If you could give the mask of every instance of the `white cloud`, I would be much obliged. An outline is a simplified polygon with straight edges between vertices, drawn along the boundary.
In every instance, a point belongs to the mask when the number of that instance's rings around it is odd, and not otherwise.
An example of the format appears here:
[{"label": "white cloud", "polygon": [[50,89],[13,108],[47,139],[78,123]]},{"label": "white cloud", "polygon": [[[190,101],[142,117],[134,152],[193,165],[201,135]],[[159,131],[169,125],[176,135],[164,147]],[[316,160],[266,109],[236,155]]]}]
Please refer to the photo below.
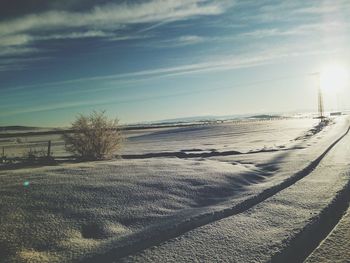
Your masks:
[{"label": "white cloud", "polygon": [[299,36],[303,35],[307,36],[311,36],[316,33],[317,34],[330,32],[328,33],[336,32],[345,31],[350,28],[348,25],[337,21],[333,21],[325,24],[324,22],[319,23],[305,24],[294,26],[287,28],[273,28],[257,30],[241,33],[236,37],[242,39],[246,40],[246,38],[260,38],[270,37],[293,36]]},{"label": "white cloud", "polygon": [[195,35],[185,35],[180,37],[164,40],[150,43],[150,46],[153,48],[157,47],[158,48],[162,48],[179,47],[197,44],[200,43],[212,40],[209,38],[207,38]]},{"label": "white cloud", "polygon": [[[97,6],[88,11],[80,12],[54,11],[49,11],[37,14],[26,15],[15,19],[0,21],[0,56],[16,56],[39,51],[32,47],[35,42],[51,40],[89,38],[95,37],[102,38],[113,41],[120,41],[128,39],[144,38],[146,36],[142,32],[135,35],[129,35],[123,29],[127,26],[133,24],[140,24],[144,23],[148,25],[154,23],[158,25],[175,21],[191,19],[198,16],[218,15],[224,12],[226,7],[232,4],[232,1],[226,0],[152,0],[147,2],[130,4],[119,4],[113,3],[101,6]],[[178,39],[184,44],[189,44],[199,40],[199,38],[189,37],[182,39]],[[45,35],[41,34],[45,31]]]},{"label": "white cloud", "polygon": [[0,57],[5,56],[17,56],[32,53],[38,52],[38,49],[34,48],[26,47],[19,46],[21,47],[15,46],[11,46],[7,47],[1,47],[0,52]]},{"label": "white cloud", "polygon": [[311,45],[307,48],[302,45],[287,43],[288,44],[275,46],[271,45],[259,51],[251,52],[247,52],[230,56],[218,56],[207,58],[203,61],[198,63],[178,65],[179,66],[150,69],[127,73],[98,76],[55,82],[17,87],[20,89],[25,89],[29,87],[42,87],[66,85],[70,84],[97,81],[118,81],[122,80],[133,81],[142,81],[150,79],[167,77],[205,72],[210,72],[228,70],[252,67],[266,64],[275,63],[277,60],[290,57],[302,57],[310,55],[314,55],[333,52],[337,52],[338,50],[319,49],[321,47]]},{"label": "white cloud", "polygon": [[[239,18],[248,21],[253,21],[261,23],[282,22],[302,22],[311,21],[311,20],[324,15],[332,15],[335,17],[339,16],[339,13],[345,13],[349,11],[350,6],[350,2],[346,0],[318,1],[299,1],[281,0],[268,4],[264,3],[260,6],[254,1],[252,7],[258,7],[256,12],[243,13]],[[241,1],[241,5],[251,6],[250,2]]]},{"label": "white cloud", "polygon": [[189,35],[187,36],[182,36],[177,39],[178,43],[180,44],[187,45],[199,43],[204,41],[204,38],[199,36],[193,35]]},{"label": "white cloud", "polygon": [[23,34],[19,34],[15,35],[11,35],[5,36],[0,38],[0,47],[13,46],[24,45],[28,44],[31,40],[31,38],[29,35]]},{"label": "white cloud", "polygon": [[46,40],[65,39],[72,39],[83,38],[102,37],[110,37],[114,35],[114,34],[109,33],[101,31],[102,30],[87,30],[89,31],[74,32],[62,34],[54,34],[43,36],[38,36],[33,39],[38,40]]},{"label": "white cloud", "polygon": [[349,10],[350,6],[350,2],[347,0],[334,0],[336,1],[331,1],[320,3],[319,4],[317,1],[315,5],[311,5],[307,7],[296,10],[295,13],[306,14],[312,15],[317,14],[324,14],[336,12],[340,11]]},{"label": "white cloud", "polygon": [[[140,77],[140,81],[162,77],[168,77],[180,75],[218,71],[229,70],[241,68],[245,68],[269,64],[273,63],[280,59],[295,57],[302,57],[335,52],[335,50],[315,50],[311,48],[307,50],[301,47],[297,48],[293,48],[294,52],[290,52],[290,47],[289,45],[272,50],[266,50],[254,54],[231,57],[219,57],[216,59],[200,63],[183,65],[175,67],[163,68],[120,74],[93,77],[60,82],[48,83],[44,83],[41,85],[47,87],[51,85],[61,85],[82,82],[100,80],[111,80],[128,79],[131,77]],[[102,106],[114,103],[126,103],[151,99],[157,99],[157,97],[151,97],[147,98],[139,98],[127,100],[120,100],[112,98],[89,101],[91,100],[84,101],[78,100],[70,102],[59,103],[55,103],[48,105],[34,107],[30,109],[19,109],[9,112],[0,113],[0,116],[10,116],[23,113],[34,112],[72,108],[86,106]],[[309,73],[305,71],[305,76],[309,76]],[[94,92],[99,91],[99,92],[103,89],[99,88]],[[22,88],[30,87],[28,86],[23,86]],[[37,87],[39,85],[31,85]]]},{"label": "white cloud", "polygon": [[140,23],[147,23],[169,21],[175,21],[187,19],[201,15],[217,15],[223,13],[227,5],[227,1],[180,0],[175,1],[171,0],[155,0],[139,4],[110,4],[102,6],[98,6],[87,12],[79,12],[51,11],[39,14],[33,14],[0,23],[0,35],[13,34],[30,31],[41,30],[54,30],[64,28],[72,28],[83,27],[105,29],[117,29],[124,25]]}]

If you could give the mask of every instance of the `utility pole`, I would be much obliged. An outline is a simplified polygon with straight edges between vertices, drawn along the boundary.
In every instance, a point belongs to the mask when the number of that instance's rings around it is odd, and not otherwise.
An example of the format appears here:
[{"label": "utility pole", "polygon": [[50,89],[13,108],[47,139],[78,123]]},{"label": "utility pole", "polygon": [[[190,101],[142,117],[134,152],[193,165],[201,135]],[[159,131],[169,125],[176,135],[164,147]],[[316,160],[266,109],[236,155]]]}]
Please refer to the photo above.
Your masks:
[{"label": "utility pole", "polygon": [[317,77],[317,81],[318,97],[318,117],[322,123],[325,117],[324,113],[324,109],[323,96],[321,85],[321,77],[319,72],[316,72],[316,73],[309,74],[316,77]]},{"label": "utility pole", "polygon": [[318,105],[319,117],[321,121],[323,121],[325,117],[324,114],[324,109],[323,96],[321,87],[320,78],[320,73],[317,73],[318,77]]},{"label": "utility pole", "polygon": [[51,140],[49,140],[48,143],[47,156],[48,157],[52,156],[51,155]]}]

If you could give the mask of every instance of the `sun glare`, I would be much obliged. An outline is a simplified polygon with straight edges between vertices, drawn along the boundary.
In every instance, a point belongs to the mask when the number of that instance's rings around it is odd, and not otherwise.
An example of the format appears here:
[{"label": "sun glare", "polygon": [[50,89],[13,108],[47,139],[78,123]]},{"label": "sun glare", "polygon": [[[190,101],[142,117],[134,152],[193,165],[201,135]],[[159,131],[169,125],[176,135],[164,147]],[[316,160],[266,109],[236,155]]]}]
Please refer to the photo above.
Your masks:
[{"label": "sun glare", "polygon": [[338,92],[346,88],[347,85],[349,85],[349,73],[347,69],[343,66],[336,64],[332,64],[325,66],[321,71],[320,77],[320,81],[321,89],[326,92]]}]

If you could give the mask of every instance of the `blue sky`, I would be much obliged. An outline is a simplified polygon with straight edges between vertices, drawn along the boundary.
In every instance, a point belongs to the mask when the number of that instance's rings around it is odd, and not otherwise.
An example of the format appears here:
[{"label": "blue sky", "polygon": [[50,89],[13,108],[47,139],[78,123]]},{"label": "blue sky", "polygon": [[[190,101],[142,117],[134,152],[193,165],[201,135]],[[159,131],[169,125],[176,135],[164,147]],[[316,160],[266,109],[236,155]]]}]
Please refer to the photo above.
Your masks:
[{"label": "blue sky", "polygon": [[[193,116],[302,111],[316,109],[316,93],[317,81],[310,73],[320,71],[323,66],[332,63],[340,64],[347,68],[350,57],[349,49],[350,1],[303,1],[173,0],[125,1],[87,0],[34,1],[4,0],[0,5],[0,125],[64,126],[69,124],[77,114],[103,109],[111,116],[116,116],[124,123],[130,123]],[[333,109],[340,106],[350,108],[350,94],[348,88],[327,96],[326,107]]]}]

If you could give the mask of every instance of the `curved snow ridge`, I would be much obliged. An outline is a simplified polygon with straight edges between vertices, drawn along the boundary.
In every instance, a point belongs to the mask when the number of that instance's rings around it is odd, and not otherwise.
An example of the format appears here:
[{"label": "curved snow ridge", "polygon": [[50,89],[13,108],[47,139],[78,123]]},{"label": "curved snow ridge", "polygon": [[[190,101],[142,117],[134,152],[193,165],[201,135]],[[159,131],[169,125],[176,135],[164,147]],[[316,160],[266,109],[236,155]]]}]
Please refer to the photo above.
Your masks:
[{"label": "curved snow ridge", "polygon": [[350,131],[350,125],[344,134],[342,135],[326,148],[326,150],[308,165],[303,169],[280,183],[269,188],[252,197],[249,197],[245,200],[237,204],[232,207],[217,211],[201,214],[187,219],[175,225],[165,228],[160,231],[141,236],[141,238],[133,242],[126,242],[125,245],[112,248],[108,251],[102,254],[97,253],[90,257],[83,258],[82,262],[109,262],[113,260],[116,260],[141,251],[147,248],[157,245],[174,238],[199,227],[209,224],[222,219],[242,213],[289,187],[310,174],[319,164],[329,151],[343,139]]},{"label": "curved snow ridge", "polygon": [[309,256],[337,225],[348,208],[350,203],[350,180],[336,195],[332,202],[327,206],[310,222],[297,234],[289,241],[289,245],[273,256],[269,262],[273,263],[284,262],[289,263],[303,262]]}]

